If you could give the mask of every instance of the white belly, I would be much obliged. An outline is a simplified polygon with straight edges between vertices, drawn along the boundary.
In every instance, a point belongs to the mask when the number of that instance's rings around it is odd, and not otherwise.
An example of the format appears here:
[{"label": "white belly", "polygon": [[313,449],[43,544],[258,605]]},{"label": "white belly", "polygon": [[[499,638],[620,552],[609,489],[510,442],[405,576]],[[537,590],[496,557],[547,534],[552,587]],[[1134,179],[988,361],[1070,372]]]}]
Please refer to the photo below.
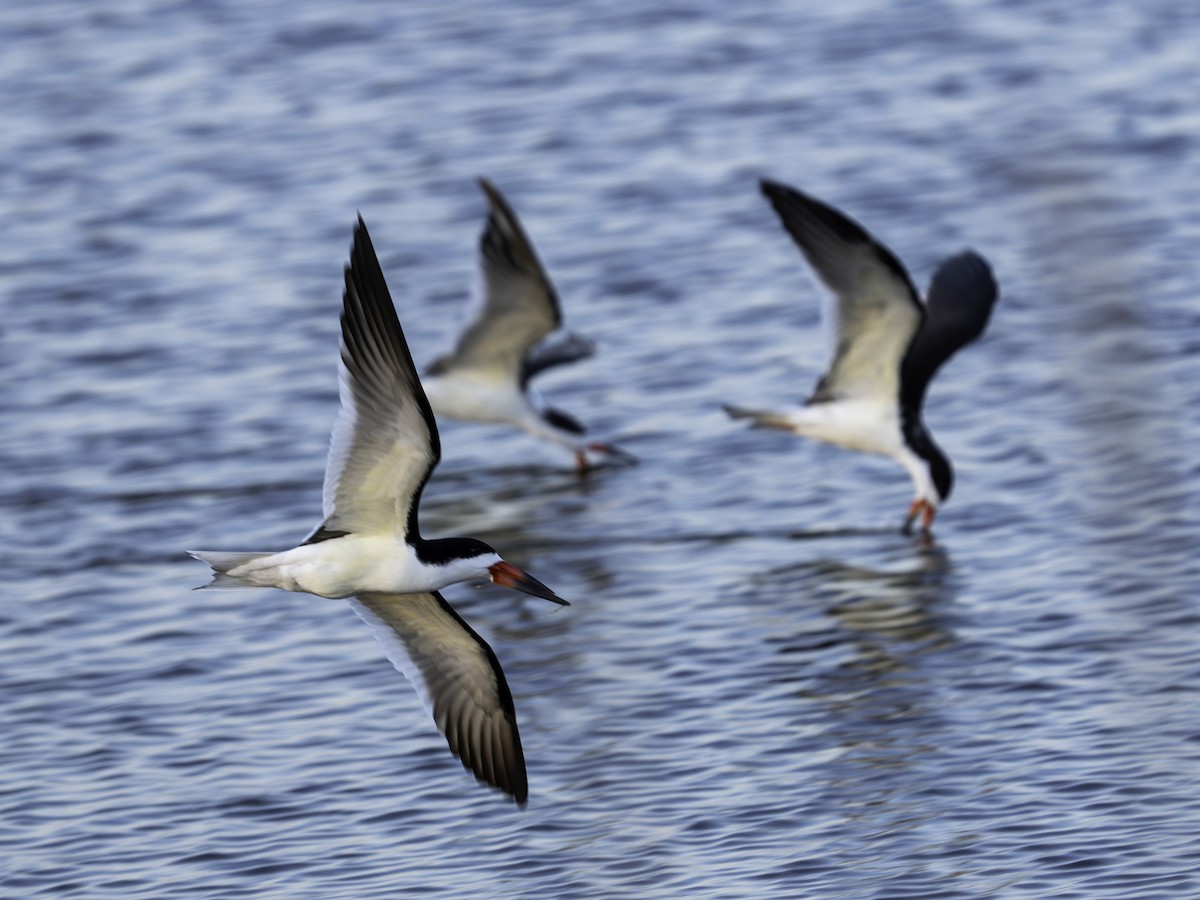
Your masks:
[{"label": "white belly", "polygon": [[839,401],[828,403],[817,403],[796,409],[787,416],[796,434],[862,452],[899,457],[905,452],[897,407],[893,404],[882,404],[865,401]]},{"label": "white belly", "polygon": [[422,383],[434,412],[445,417],[471,421],[511,424],[523,428],[530,419],[537,420],[536,412],[513,381],[486,373],[459,370],[445,376],[427,376]]},{"label": "white belly", "polygon": [[333,599],[345,598],[362,592],[411,593],[435,590],[446,585],[432,581],[438,574],[420,565],[410,545],[392,536],[352,536],[298,547],[252,561],[228,572],[254,585],[309,593]]}]

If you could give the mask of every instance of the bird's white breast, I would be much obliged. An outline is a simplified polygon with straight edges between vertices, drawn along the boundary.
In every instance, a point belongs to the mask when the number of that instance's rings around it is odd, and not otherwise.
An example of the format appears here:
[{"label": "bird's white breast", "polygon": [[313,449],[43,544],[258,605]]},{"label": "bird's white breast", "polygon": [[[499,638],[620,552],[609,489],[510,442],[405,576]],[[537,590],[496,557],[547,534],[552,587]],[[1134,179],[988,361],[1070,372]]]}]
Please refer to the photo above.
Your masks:
[{"label": "bird's white breast", "polygon": [[851,400],[812,404],[795,410],[788,417],[797,435],[858,451],[887,456],[899,461],[910,475],[918,496],[936,507],[940,500],[933,483],[928,463],[913,452],[906,443],[902,433],[898,407],[894,404],[859,400]]},{"label": "bird's white breast", "polygon": [[865,400],[847,400],[811,404],[794,410],[788,417],[794,430],[798,435],[858,451],[884,455],[898,458],[905,448],[900,426],[898,411],[895,403],[881,403]]},{"label": "bird's white breast", "polygon": [[310,593],[329,598],[343,598],[366,592],[395,593],[414,593],[434,591],[448,585],[447,574],[441,567],[424,565],[417,557],[411,545],[393,535],[352,535],[346,537],[304,545],[257,560],[230,572],[234,575],[247,578],[256,585]]},{"label": "bird's white breast", "polygon": [[505,423],[523,426],[527,419],[536,417],[536,413],[515,382],[511,378],[480,371],[458,370],[441,376],[425,376],[423,386],[434,412],[439,415],[462,420],[496,423]]}]

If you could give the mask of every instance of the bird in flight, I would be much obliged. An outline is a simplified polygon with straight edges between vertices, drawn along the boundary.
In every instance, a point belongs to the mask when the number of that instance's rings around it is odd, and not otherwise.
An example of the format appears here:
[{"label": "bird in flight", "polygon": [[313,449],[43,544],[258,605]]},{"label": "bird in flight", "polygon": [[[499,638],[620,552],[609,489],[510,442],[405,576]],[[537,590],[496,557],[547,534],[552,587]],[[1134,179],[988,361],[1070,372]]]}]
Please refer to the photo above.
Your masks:
[{"label": "bird in flight", "polygon": [[833,297],[832,318],[835,346],[831,364],[803,405],[776,411],[724,406],[729,416],[859,451],[892,457],[904,466],[917,490],[903,525],[907,533],[918,519],[927,533],[940,505],[950,496],[954,469],[923,423],[922,406],[929,383],[940,367],[956,352],[983,334],[999,291],[988,262],[969,249],[940,263],[923,304],[902,262],[848,215],[786,185],[763,179],[761,189],[781,219],[783,225]]},{"label": "bird in flight", "polygon": [[299,546],[279,552],[188,551],[215,570],[209,589],[264,587],[346,599],[377,636],[391,662],[408,677],[453,752],[478,779],[507,793],[521,806],[527,801],[527,777],[512,697],[499,662],[489,645],[470,628],[438,591],[455,582],[485,579],[566,606],[566,602],[543,584],[499,556],[491,546],[472,538],[423,539],[417,526],[420,495],[440,457],[440,437],[362,216],[354,231],[350,263],[345,270],[339,373],[340,408],[327,460],[323,494],[323,521]]},{"label": "bird in flight", "polygon": [[500,191],[487,179],[478,180],[489,205],[488,217],[479,242],[478,260],[480,289],[475,311],[452,352],[434,361],[424,372],[424,386],[435,412],[454,419],[509,425],[566,448],[573,453],[578,471],[585,472],[592,466],[591,454],[629,464],[635,461],[630,454],[611,444],[587,437],[586,427],[571,415],[547,404],[530,383],[542,371],[590,357],[594,351],[593,343],[570,333],[548,344],[545,339],[563,325],[558,296],[518,218]]}]

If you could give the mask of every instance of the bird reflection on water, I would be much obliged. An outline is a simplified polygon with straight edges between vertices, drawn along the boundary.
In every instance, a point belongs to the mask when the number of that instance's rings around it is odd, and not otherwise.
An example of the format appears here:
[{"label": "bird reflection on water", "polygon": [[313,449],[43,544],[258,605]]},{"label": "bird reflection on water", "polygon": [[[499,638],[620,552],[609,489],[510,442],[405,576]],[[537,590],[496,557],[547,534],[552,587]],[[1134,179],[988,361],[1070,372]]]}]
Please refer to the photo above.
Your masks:
[{"label": "bird reflection on water", "polygon": [[[822,608],[823,628],[779,637],[772,642],[797,683],[796,696],[815,702],[824,709],[816,714],[826,718],[825,735],[846,748],[849,756],[885,754],[900,759],[926,745],[930,722],[939,716],[925,672],[957,642],[950,619],[957,588],[953,564],[947,550],[939,544],[906,543],[898,547],[881,547],[861,561],[824,557],[764,573],[756,578],[758,589],[777,598],[774,602]],[[805,660],[815,652],[840,655],[833,665],[807,666]]]}]

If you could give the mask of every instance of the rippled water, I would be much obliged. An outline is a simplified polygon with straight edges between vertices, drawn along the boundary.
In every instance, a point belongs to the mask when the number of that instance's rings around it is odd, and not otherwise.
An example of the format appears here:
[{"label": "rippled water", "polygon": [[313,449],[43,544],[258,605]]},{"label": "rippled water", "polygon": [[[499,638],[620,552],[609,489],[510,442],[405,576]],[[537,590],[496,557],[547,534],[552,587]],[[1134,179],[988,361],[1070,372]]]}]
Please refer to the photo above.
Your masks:
[{"label": "rippled water", "polygon": [[[904,7],[854,0],[822,13],[812,4],[370,3],[12,3],[0,10],[5,123],[0,133],[1,471],[7,592],[0,615],[0,892],[6,896],[679,897],[1178,897],[1200,894],[1200,647],[1197,638],[1200,167],[1197,163],[1200,13],[1188,4],[940,2]],[[344,604],[280,593],[191,593],[206,577],[185,546],[287,546],[316,522],[326,442],[336,407],[335,362],[341,275],[355,209],[367,217],[418,361],[449,346],[465,303],[482,208],[475,175],[492,176],[520,211],[562,294],[569,325],[600,343],[595,359],[546,378],[545,393],[642,457],[643,465],[577,480],[564,456],[507,431],[447,423],[444,462],[425,497],[426,532],[484,537],[575,602],[565,611],[497,589],[448,591],[502,659],[517,703],[529,765],[530,807],[521,813],[464,774],[365,628]],[[953,362],[933,389],[926,418],[959,472],[932,546],[895,534],[911,488],[893,464],[731,425],[719,403],[799,398],[824,361],[815,290],[754,183],[768,174],[843,206],[895,249],[923,285],[939,258],[971,244],[993,260],[1003,292],[987,338]]]}]

